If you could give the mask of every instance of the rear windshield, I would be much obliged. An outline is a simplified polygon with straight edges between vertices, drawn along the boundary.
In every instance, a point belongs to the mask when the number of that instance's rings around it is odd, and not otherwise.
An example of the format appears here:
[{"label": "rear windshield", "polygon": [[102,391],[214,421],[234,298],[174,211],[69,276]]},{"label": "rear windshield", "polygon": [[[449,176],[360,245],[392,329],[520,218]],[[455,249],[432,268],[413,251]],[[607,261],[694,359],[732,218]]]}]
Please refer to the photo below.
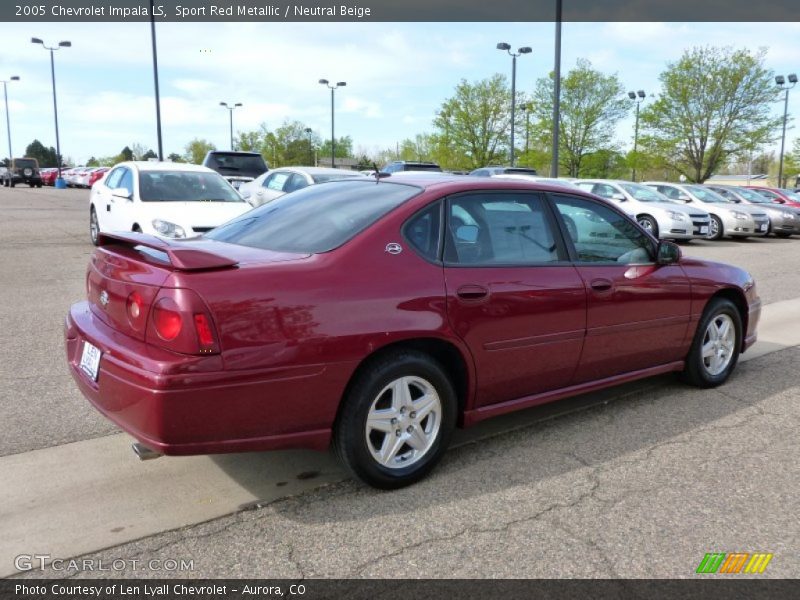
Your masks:
[{"label": "rear windshield", "polygon": [[217,152],[209,156],[205,166],[218,171],[224,175],[242,175],[255,178],[267,171],[268,168],[262,156],[258,154],[251,155],[234,153],[221,153]]},{"label": "rear windshield", "polygon": [[36,161],[33,159],[17,159],[14,161],[16,168],[36,168]]},{"label": "rear windshield", "polygon": [[340,246],[393,209],[421,192],[419,187],[394,183],[352,180],[327,183],[302,189],[274,200],[208,233],[204,237],[224,242],[274,251],[298,253],[319,253],[329,251]]},{"label": "rear windshield", "polygon": [[169,171],[141,171],[139,177],[139,192],[141,201],[161,201],[168,202],[172,201],[245,202],[238,194],[219,174],[211,172]]}]

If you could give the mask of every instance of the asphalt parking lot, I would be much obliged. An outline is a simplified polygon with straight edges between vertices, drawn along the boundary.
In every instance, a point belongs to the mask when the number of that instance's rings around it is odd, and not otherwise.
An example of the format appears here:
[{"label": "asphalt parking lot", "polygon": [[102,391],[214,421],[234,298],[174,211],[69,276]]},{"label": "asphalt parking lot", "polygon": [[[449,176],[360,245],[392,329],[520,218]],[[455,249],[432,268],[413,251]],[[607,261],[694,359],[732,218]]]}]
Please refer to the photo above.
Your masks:
[{"label": "asphalt parking lot", "polygon": [[21,576],[113,576],[164,577],[163,570],[133,570],[131,559],[192,560],[194,569],[166,574],[181,577],[691,577],[706,552],[768,552],[775,555],[762,577],[797,577],[800,573],[798,402],[800,398],[800,239],[697,242],[682,246],[685,254],[740,264],[755,276],[765,309],[760,341],[727,385],[703,392],[662,377],[496,419],[458,435],[456,444],[432,477],[413,487],[390,493],[378,492],[347,479],[330,456],[306,451],[137,461],[129,449],[130,440],[92,410],[71,382],[63,360],[62,322],[68,304],[84,296],[83,273],[92,248],[88,241],[87,190],[0,189],[0,225],[0,334],[5,352],[1,362],[0,489],[0,576],[17,575],[13,557],[23,554],[129,561],[122,571],[31,571]]}]

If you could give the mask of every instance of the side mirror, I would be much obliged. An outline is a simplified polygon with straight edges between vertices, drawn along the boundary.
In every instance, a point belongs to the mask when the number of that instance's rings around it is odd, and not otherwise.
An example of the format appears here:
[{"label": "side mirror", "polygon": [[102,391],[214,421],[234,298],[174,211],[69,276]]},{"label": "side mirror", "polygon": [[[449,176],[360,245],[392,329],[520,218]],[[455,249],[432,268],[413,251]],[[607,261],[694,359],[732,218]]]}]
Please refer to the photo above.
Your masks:
[{"label": "side mirror", "polygon": [[459,242],[471,243],[475,243],[478,238],[478,227],[474,225],[461,225],[456,229],[455,234],[456,237]]},{"label": "side mirror", "polygon": [[660,241],[657,248],[657,254],[656,261],[658,265],[667,265],[674,264],[680,261],[682,254],[679,246],[672,242],[664,241]]},{"label": "side mirror", "polygon": [[125,188],[116,188],[111,191],[112,196],[126,199],[127,200],[132,200],[132,194]]},{"label": "side mirror", "polygon": [[611,194],[610,198],[613,200],[621,202],[625,202],[627,199],[624,194],[623,194],[619,192],[615,192]]}]

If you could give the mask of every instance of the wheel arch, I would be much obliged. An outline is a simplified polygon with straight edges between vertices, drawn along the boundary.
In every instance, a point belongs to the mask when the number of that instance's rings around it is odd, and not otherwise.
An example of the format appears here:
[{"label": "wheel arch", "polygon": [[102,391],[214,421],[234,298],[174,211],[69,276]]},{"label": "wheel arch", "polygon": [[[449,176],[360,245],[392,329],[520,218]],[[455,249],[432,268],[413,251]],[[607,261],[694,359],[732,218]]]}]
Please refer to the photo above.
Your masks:
[{"label": "wheel arch", "polygon": [[719,290],[709,297],[706,306],[715,299],[720,298],[729,300],[735,305],[739,313],[742,326],[741,336],[742,352],[745,338],[748,330],[748,320],[749,314],[747,301],[744,292],[737,288],[728,287]]},{"label": "wheel arch", "polygon": [[351,375],[345,387],[337,409],[336,421],[338,421],[344,400],[361,374],[374,362],[392,353],[404,350],[414,350],[425,354],[441,365],[453,385],[457,400],[457,422],[459,427],[463,426],[463,416],[474,388],[474,370],[471,357],[467,351],[452,341],[439,337],[426,336],[422,337],[412,337],[396,341],[377,348],[361,360]]}]

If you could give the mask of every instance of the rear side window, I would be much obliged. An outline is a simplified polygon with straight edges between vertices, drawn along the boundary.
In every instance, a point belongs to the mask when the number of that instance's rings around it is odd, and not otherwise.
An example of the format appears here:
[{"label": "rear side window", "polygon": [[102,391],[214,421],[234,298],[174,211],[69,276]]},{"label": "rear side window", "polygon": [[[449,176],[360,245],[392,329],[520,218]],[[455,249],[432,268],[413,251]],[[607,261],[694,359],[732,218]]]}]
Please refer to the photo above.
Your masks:
[{"label": "rear side window", "polygon": [[438,201],[435,204],[427,208],[410,219],[404,228],[404,234],[413,247],[425,258],[432,261],[437,261],[439,252],[440,226],[440,217],[441,207]]},{"label": "rear side window", "polygon": [[368,179],[364,181],[346,180],[310,186],[279,198],[247,213],[236,219],[206,234],[207,238],[234,244],[276,251],[298,253],[320,253],[335,249],[375,222],[390,211],[421,192],[420,187],[386,182],[376,183]]}]

